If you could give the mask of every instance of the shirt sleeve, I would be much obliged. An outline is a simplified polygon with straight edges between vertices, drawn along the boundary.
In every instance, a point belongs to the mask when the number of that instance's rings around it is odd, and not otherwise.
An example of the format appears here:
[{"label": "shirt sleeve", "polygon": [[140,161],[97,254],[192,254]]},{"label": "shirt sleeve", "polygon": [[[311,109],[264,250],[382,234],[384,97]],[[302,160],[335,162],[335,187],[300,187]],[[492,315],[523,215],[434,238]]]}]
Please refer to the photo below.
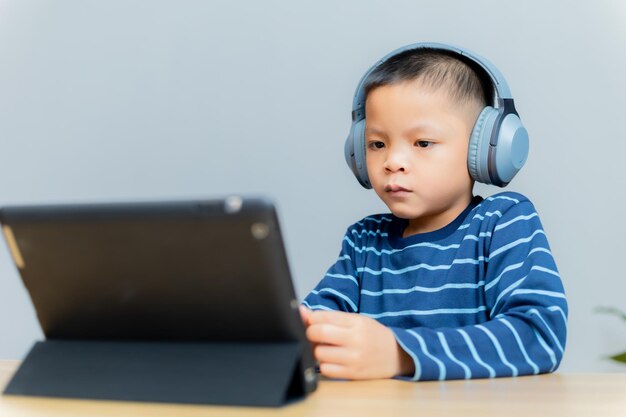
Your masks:
[{"label": "shirt sleeve", "polygon": [[302,304],[313,310],[326,310],[350,312],[359,312],[360,284],[357,272],[355,266],[355,243],[351,240],[349,231],[344,236],[342,243],[342,247],[337,261],[330,267],[323,278],[304,300]]},{"label": "shirt sleeve", "polygon": [[566,339],[567,304],[562,283],[539,218],[532,204],[526,200],[513,205],[500,217],[491,231],[490,240],[486,241],[488,257],[485,261],[486,273],[484,281],[484,300],[489,319],[485,323],[457,328],[443,328],[433,329],[422,327],[410,329],[392,328],[399,344],[412,358],[415,364],[414,380],[435,380],[525,375],[552,372],[558,367],[563,355]]}]

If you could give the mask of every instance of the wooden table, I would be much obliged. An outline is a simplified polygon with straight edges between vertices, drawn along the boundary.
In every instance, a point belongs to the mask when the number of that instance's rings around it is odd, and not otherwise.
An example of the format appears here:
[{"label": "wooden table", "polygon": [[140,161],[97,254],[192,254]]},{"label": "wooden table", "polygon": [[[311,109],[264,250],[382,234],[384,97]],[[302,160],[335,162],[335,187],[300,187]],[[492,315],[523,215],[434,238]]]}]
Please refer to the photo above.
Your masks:
[{"label": "wooden table", "polygon": [[[322,380],[317,391],[304,400],[281,408],[252,408],[102,401],[94,401],[8,396],[0,396],[0,417],[56,416],[60,417],[119,416],[171,416],[180,417],[203,416],[315,416],[324,417],[337,416],[346,417],[455,416],[468,417],[475,416],[524,417],[545,416],[626,417],[626,373],[614,374],[557,374],[539,376],[461,381],[431,382],[406,382],[391,380],[363,381],[340,381]],[[4,387],[19,364],[19,361],[0,361],[0,387]]]}]

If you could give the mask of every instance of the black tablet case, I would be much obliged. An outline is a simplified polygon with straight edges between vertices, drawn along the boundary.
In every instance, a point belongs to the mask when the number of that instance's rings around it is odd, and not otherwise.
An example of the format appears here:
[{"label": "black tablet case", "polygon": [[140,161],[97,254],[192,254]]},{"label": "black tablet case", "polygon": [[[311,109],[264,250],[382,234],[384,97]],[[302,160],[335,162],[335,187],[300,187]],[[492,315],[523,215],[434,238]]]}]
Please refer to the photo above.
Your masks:
[{"label": "black tablet case", "polygon": [[13,207],[0,210],[0,219],[7,242],[14,256],[23,258],[20,273],[35,306],[46,340],[35,345],[5,389],[5,394],[205,404],[276,406],[304,396],[316,388],[313,359],[299,315],[277,217],[272,203],[264,199],[229,199],[179,202]]}]

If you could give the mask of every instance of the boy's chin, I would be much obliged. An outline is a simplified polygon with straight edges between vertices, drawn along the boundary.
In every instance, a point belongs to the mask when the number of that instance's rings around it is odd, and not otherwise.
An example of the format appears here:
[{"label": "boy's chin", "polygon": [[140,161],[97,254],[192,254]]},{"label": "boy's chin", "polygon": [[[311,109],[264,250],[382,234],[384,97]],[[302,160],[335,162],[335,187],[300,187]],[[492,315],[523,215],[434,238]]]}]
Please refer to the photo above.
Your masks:
[{"label": "boy's chin", "polygon": [[392,215],[393,213],[395,217],[406,220],[410,220],[418,218],[420,216],[415,215],[400,213],[396,213],[392,211]]},{"label": "boy's chin", "polygon": [[420,216],[420,213],[417,213],[416,210],[408,210],[400,208],[394,207],[392,207],[388,205],[389,206],[387,206],[393,215],[398,218],[408,220],[414,219]]},{"label": "boy's chin", "polygon": [[413,202],[412,204],[408,203],[402,204],[386,204],[388,208],[395,217],[406,220],[412,220],[417,219],[424,216],[428,216],[432,214],[433,210],[427,206],[422,204]]}]

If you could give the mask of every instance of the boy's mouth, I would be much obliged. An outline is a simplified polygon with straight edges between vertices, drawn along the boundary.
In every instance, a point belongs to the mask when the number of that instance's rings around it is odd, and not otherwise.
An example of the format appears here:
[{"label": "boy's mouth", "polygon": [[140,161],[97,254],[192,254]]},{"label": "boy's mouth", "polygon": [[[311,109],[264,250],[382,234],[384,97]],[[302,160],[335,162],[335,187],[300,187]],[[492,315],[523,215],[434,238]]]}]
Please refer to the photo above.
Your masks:
[{"label": "boy's mouth", "polygon": [[399,185],[395,184],[387,184],[384,188],[385,191],[388,192],[410,192],[410,190],[403,187]]}]

